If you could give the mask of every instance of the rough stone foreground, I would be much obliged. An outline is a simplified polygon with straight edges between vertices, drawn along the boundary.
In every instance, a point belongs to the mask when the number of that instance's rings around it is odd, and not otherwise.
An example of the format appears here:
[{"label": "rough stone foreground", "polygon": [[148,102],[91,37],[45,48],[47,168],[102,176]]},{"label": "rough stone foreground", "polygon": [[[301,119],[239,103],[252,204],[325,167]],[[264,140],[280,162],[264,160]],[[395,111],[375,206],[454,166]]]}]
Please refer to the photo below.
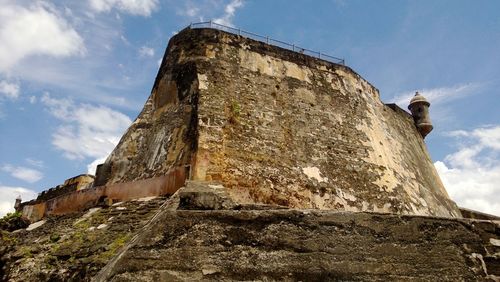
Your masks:
[{"label": "rough stone foreground", "polygon": [[85,213],[74,213],[61,216],[51,216],[37,223],[31,225],[32,230],[19,230],[15,232],[4,232],[0,230],[0,281],[87,281],[101,269],[130,238],[143,227],[158,210],[159,206],[166,202],[164,197],[145,199],[119,203],[109,207],[91,209]]},{"label": "rough stone foreground", "polygon": [[389,280],[422,281],[500,281],[500,222],[370,213],[341,212],[310,210],[175,210],[176,202],[175,196],[167,206],[145,228],[138,237],[134,240],[104,268],[94,280],[129,281],[264,281],[282,280],[289,281],[384,281]]},{"label": "rough stone foreground", "polygon": [[281,211],[178,211],[165,214],[165,224],[155,227],[147,237],[156,238],[153,242],[146,240],[141,241],[122,258],[113,271],[112,281],[135,281],[244,280],[288,280],[292,281],[359,280],[371,281],[404,280],[432,281],[438,278],[442,281],[481,280],[489,275],[500,275],[499,247],[489,244],[490,239],[499,239],[499,226],[489,222],[469,222],[419,217],[401,217],[389,215],[360,213]]},{"label": "rough stone foreground", "polygon": [[[211,189],[197,189],[200,183],[188,183],[188,187],[184,188],[165,202],[164,197],[146,201],[132,201],[101,209],[89,214],[72,214],[47,219],[46,223],[33,230],[2,234],[0,249],[0,280],[21,281],[251,281],[284,281],[380,281],[393,280],[426,281],[438,279],[444,281],[500,281],[500,221],[458,219],[369,213],[282,209],[264,205],[232,205],[218,187]],[[206,210],[195,210],[198,205]]]}]

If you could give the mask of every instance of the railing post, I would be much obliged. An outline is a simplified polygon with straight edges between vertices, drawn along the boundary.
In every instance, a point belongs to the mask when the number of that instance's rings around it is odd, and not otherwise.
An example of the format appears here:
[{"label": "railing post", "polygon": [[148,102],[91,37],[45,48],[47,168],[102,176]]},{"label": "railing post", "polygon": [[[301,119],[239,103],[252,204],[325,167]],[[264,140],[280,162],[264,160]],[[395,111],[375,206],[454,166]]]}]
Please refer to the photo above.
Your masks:
[{"label": "railing post", "polygon": [[210,20],[209,23],[209,27],[212,28],[212,20]]},{"label": "railing post", "polygon": [[295,47],[293,43],[292,46],[292,51],[295,51]]},{"label": "railing post", "polygon": [[238,35],[241,36],[241,29],[238,29]]},{"label": "railing post", "polygon": [[321,58],[321,52],[319,50],[318,54],[320,54],[318,56],[320,60]]},{"label": "railing post", "polygon": [[266,43],[269,44],[269,36],[266,36]]}]

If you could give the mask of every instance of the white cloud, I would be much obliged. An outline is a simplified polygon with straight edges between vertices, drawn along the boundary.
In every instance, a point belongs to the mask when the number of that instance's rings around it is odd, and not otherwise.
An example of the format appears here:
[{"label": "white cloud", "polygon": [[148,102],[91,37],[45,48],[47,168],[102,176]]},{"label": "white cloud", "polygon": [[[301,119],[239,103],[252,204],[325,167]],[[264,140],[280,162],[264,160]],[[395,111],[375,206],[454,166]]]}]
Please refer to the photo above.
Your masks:
[{"label": "white cloud", "polygon": [[139,50],[139,55],[142,57],[152,57],[156,54],[155,53],[154,49],[146,46],[141,46]]},{"label": "white cloud", "polygon": [[44,162],[41,160],[34,159],[30,158],[26,158],[25,161],[32,166],[38,167],[39,168],[43,168],[44,166]]},{"label": "white cloud", "polygon": [[65,99],[54,99],[46,92],[41,99],[42,103],[46,105],[51,114],[63,122],[52,136],[52,143],[55,147],[63,152],[65,157],[69,159],[102,158],[108,155],[114,148],[119,141],[123,133],[131,123],[130,118],[123,114],[103,106],[95,106],[87,104],[83,104],[75,105],[71,100]]},{"label": "white cloud", "polygon": [[[448,87],[441,87],[437,88],[417,90],[422,95],[434,106],[448,102],[452,100],[458,99],[463,97],[474,93],[481,85],[474,83],[468,83],[470,84],[465,84]],[[402,108],[406,109],[411,99],[415,94],[416,91],[409,91],[397,95],[392,98],[391,101],[397,104]]]},{"label": "white cloud", "polygon": [[184,7],[182,8],[178,8],[177,12],[176,12],[178,15],[190,18],[195,18],[199,17],[200,11],[206,9],[199,9],[204,6],[206,5],[203,2],[201,3],[198,2],[194,3],[191,1],[185,1],[184,3]]},{"label": "white cloud", "polygon": [[15,199],[20,196],[23,202],[28,201],[37,197],[37,193],[32,190],[20,187],[0,186],[0,217],[2,217],[6,214],[14,211],[14,207]]},{"label": "white cloud", "polygon": [[29,183],[33,183],[38,181],[43,178],[43,173],[37,170],[20,166],[13,166],[9,164],[6,164],[1,167],[1,170],[10,174],[11,176]]},{"label": "white cloud", "polygon": [[120,35],[120,39],[124,44],[128,46],[129,45],[131,45],[127,38],[123,35]]},{"label": "white cloud", "polygon": [[20,89],[19,84],[15,83],[10,83],[6,81],[2,80],[1,82],[0,80],[0,97],[3,96],[10,99],[15,99],[19,97],[19,91]]},{"label": "white cloud", "polygon": [[228,1],[216,0],[212,0],[194,1],[188,0],[190,1],[184,1],[184,4],[182,8],[178,7],[176,13],[181,16],[193,21],[204,21],[207,19],[214,19],[213,21],[220,24],[233,27],[233,22],[234,17],[237,9],[242,7],[244,5],[244,1],[240,0],[232,0]]},{"label": "white cloud", "polygon": [[98,12],[108,12],[112,10],[112,9],[116,9],[122,12],[128,13],[134,15],[146,16],[150,16],[153,11],[157,10],[158,6],[158,0],[89,0],[92,9]]},{"label": "white cloud", "polygon": [[446,156],[444,161],[436,161],[435,166],[451,198],[455,200],[459,206],[500,216],[500,180],[500,126],[478,128],[471,131],[455,131],[450,133],[449,136],[457,138],[459,146],[457,151]]},{"label": "white cloud", "polygon": [[72,100],[68,99],[55,99],[50,97],[49,93],[45,92],[41,98],[41,102],[49,108],[52,115],[58,118],[63,120],[69,117],[70,115],[70,111],[73,110],[74,106]]},{"label": "white cloud", "polygon": [[232,27],[234,26],[232,22],[236,11],[238,8],[242,7],[244,3],[243,2],[242,0],[231,0],[230,3],[225,6],[223,16],[215,19],[214,22],[220,24]]},{"label": "white cloud", "polygon": [[200,10],[199,9],[198,7],[190,6],[192,7],[188,7],[185,11],[185,15],[189,17],[194,17],[198,15]]},{"label": "white cloud", "polygon": [[[134,51],[134,46],[125,46],[120,37],[123,33],[123,22],[114,18],[115,11],[111,11],[110,14],[97,14],[89,7],[89,1],[47,1],[55,4],[48,4],[54,6],[59,12],[54,13],[61,16],[76,30],[85,42],[84,51],[84,56],[73,56],[66,58],[44,55],[33,56],[21,61],[9,69],[8,74],[3,74],[0,70],[0,78],[12,78],[16,81],[21,81],[31,89],[44,89],[56,91],[79,100],[116,107],[134,110],[143,105],[141,97],[128,94],[140,92],[149,76],[147,68],[137,68],[134,64],[139,63],[136,59],[129,61],[120,57],[126,53]],[[28,8],[36,1],[20,0],[9,0],[13,3]],[[116,61],[127,61],[127,68],[123,71],[116,71]],[[135,74],[129,81],[125,81],[121,78],[125,72]],[[47,41],[52,40],[54,36],[47,36]],[[52,13],[54,9],[44,8]],[[27,97],[21,101],[29,101]],[[1,4],[6,0],[0,0]],[[21,95],[27,91],[21,91]],[[6,116],[7,111],[3,110]],[[41,0],[36,0],[37,4]],[[0,18],[0,22],[4,20]]]},{"label": "white cloud", "polygon": [[56,57],[64,57],[79,54],[83,54],[85,50],[83,40],[79,35],[53,7],[44,2],[38,1],[28,7],[23,7],[8,1],[0,6],[0,72],[7,72],[15,65],[25,58],[34,55],[46,55]]}]

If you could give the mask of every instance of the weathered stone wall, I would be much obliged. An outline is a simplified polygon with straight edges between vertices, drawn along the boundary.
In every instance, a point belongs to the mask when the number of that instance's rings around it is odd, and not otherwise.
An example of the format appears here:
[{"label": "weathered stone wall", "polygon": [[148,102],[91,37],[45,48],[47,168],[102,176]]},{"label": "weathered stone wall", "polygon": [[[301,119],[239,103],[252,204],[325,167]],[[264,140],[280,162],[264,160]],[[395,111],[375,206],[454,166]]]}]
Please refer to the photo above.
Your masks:
[{"label": "weathered stone wall", "polygon": [[[84,189],[92,185],[94,178],[94,176],[86,174],[82,174],[65,180],[63,184],[51,188],[43,191],[37,196],[36,203],[40,203],[63,195],[68,194],[81,189]],[[26,202],[21,205],[34,204],[36,201],[29,201],[31,202]]]},{"label": "weathered stone wall", "polygon": [[175,195],[133,241],[110,261],[93,280],[98,281],[322,281],[498,281],[500,277],[500,222],[354,212],[341,212],[309,210],[175,210],[176,200]]},{"label": "weathered stone wall", "polygon": [[196,122],[197,92],[198,88],[196,64],[182,61],[184,49],[171,43],[168,47],[151,95],[148,99],[142,111],[124,135],[118,145],[107,159],[105,163],[111,166],[110,177],[101,182],[109,184],[155,177],[163,175],[174,167],[190,166],[193,151],[196,145]]},{"label": "weathered stone wall", "polygon": [[45,201],[56,197],[76,191],[77,187],[77,183],[72,183],[68,185],[59,185],[41,192],[38,196],[36,200],[37,201]]},{"label": "weathered stone wall", "polygon": [[183,186],[187,178],[189,172],[186,167],[177,167],[169,171],[161,176],[134,181],[117,183],[77,190],[45,201],[35,201],[26,203],[23,208],[23,216],[27,218],[32,222],[37,221],[48,215],[58,215],[79,212],[98,205],[105,197],[115,202],[141,198],[146,197],[171,195],[175,193],[179,188]]},{"label": "weathered stone wall", "polygon": [[484,220],[493,220],[500,221],[500,217],[495,215],[484,213],[478,211],[467,209],[468,208],[459,207],[459,209],[464,219],[465,218],[475,219]]},{"label": "weathered stone wall", "polygon": [[378,90],[349,68],[320,60],[259,42],[211,29],[186,29],[171,39],[150,97],[141,113],[106,162],[111,165],[112,169],[108,183],[127,181],[162,175],[173,166],[192,165],[192,179],[223,182],[236,202],[277,204],[299,208],[311,208],[353,211],[378,211],[407,214],[459,216],[460,212],[448,196],[434,168],[422,139],[409,115],[398,108],[384,105],[380,100]]},{"label": "weathered stone wall", "polygon": [[72,185],[76,185],[76,190],[86,189],[87,188],[93,184],[95,177],[92,175],[87,174],[83,174],[71,178],[66,180],[63,185],[66,186]]},{"label": "weathered stone wall", "polygon": [[46,209],[46,204],[45,202],[41,202],[33,201],[34,202],[29,202],[25,205],[22,208],[22,216],[26,218],[32,222],[34,222],[40,220],[45,215]]},{"label": "weathered stone wall", "polygon": [[[449,216],[460,216],[454,203],[450,201],[429,157],[425,145],[410,116],[403,111],[386,106],[380,100],[378,90],[350,69],[346,67],[329,63],[286,50],[214,30],[193,30],[181,35],[185,40],[206,42],[204,48],[192,57],[205,55],[206,60],[197,64],[200,93],[198,109],[199,135],[195,179],[221,181],[238,201],[271,203],[300,208],[313,208],[358,211],[380,211],[398,213]],[[183,41],[178,46],[186,47]]]}]

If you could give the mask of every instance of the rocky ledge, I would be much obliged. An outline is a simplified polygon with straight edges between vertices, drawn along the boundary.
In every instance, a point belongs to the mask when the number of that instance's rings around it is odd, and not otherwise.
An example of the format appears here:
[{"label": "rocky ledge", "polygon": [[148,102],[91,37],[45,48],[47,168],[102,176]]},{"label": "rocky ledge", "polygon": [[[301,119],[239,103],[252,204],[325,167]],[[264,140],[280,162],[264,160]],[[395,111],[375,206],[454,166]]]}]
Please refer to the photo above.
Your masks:
[{"label": "rocky ledge", "polygon": [[438,279],[444,281],[500,281],[500,221],[459,219],[360,212],[338,212],[326,210],[293,210],[278,206],[234,204],[223,186],[215,183],[189,182],[169,199],[159,198],[113,204],[107,207],[91,209],[85,213],[47,219],[22,231],[2,233],[2,280],[27,281],[93,280],[98,281],[338,281],[430,281]]},{"label": "rocky ledge", "polygon": [[0,238],[0,281],[81,281],[89,280],[94,275],[115,255],[117,251],[131,239],[135,233],[143,227],[165,201],[163,197],[157,198],[145,198],[132,201],[115,203],[108,206],[96,207],[89,210],[84,213],[75,213],[62,216],[50,216],[23,229],[12,232],[2,232]]},{"label": "rocky ledge", "polygon": [[[218,185],[188,183],[188,187],[180,190],[142,231],[140,235],[125,248],[96,276],[94,280],[129,281],[331,281],[378,281],[395,280],[428,281],[438,278],[443,281],[500,280],[500,221],[472,220],[357,212],[340,212],[313,210],[292,210],[269,206],[254,208],[232,205]],[[200,203],[200,209],[196,211],[196,203]],[[220,208],[226,205],[230,210]]]}]

